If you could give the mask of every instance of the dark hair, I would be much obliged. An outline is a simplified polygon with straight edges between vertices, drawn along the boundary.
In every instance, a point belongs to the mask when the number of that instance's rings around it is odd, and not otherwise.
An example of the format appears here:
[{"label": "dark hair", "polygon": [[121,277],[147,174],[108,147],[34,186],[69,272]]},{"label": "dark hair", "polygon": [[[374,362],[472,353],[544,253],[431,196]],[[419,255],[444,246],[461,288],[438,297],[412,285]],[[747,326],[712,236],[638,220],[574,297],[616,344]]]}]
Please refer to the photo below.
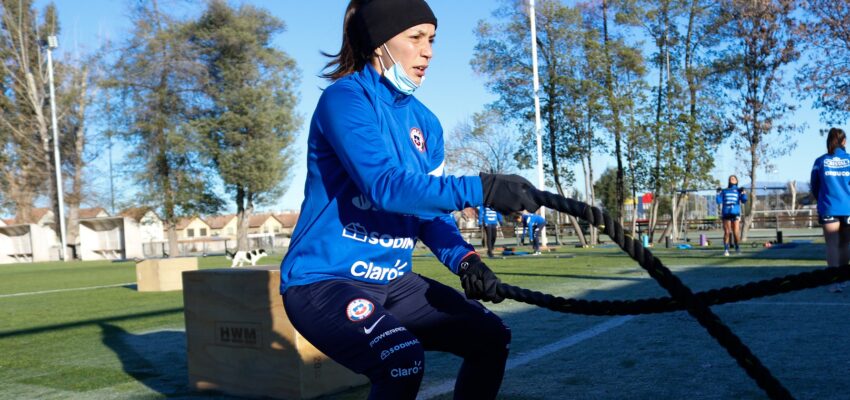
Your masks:
[{"label": "dark hair", "polygon": [[352,23],[352,17],[364,2],[363,0],[351,0],[348,5],[344,16],[342,44],[338,53],[332,54],[322,52],[322,55],[333,58],[325,66],[323,70],[334,68],[329,72],[322,73],[320,76],[331,81],[335,81],[343,77],[360,70],[370,61],[372,53],[375,49],[366,49],[361,45],[361,41],[357,40],[357,36],[353,29],[356,24]]},{"label": "dark hair", "polygon": [[730,175],[728,179],[727,183],[730,187],[732,185],[731,182],[732,178],[734,178],[736,182],[736,185],[740,183],[740,182],[737,176],[733,174],[734,175]]},{"label": "dark hair", "polygon": [[831,128],[828,133],[827,138],[827,145],[828,153],[832,156],[835,152],[836,148],[841,148],[845,147],[842,144],[846,137],[845,133],[842,129],[836,128]]}]

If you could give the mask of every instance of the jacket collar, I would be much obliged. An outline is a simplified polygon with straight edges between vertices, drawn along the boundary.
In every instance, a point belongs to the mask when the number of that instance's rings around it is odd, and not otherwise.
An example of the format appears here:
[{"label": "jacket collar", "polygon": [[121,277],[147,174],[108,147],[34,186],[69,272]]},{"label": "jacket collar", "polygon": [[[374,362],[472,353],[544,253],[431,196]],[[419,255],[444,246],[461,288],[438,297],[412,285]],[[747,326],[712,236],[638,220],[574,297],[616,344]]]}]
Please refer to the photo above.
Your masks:
[{"label": "jacket collar", "polygon": [[367,64],[362,70],[356,73],[358,79],[368,87],[373,88],[376,96],[386,103],[395,106],[402,106],[407,104],[413,96],[404,94],[400,92],[370,64]]}]

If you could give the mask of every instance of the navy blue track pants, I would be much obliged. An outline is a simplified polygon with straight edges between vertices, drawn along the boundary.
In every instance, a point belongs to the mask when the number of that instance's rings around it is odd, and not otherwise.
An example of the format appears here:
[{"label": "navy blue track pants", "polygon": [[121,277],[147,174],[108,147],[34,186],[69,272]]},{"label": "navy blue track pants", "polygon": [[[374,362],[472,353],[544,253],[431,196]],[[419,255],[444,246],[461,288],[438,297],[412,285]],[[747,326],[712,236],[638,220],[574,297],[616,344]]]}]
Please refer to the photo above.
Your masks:
[{"label": "navy blue track pants", "polygon": [[501,385],[511,334],[500,318],[475,301],[468,300],[457,290],[414,273],[408,273],[386,285],[371,284],[350,280],[330,280],[288,288],[283,297],[286,312],[294,327],[312,344],[331,358],[355,372],[366,375],[372,383],[369,399],[415,399],[425,370],[424,351],[440,351],[452,353],[464,359],[455,386],[454,399],[494,399]]},{"label": "navy blue track pants", "polygon": [[533,250],[534,252],[538,252],[540,248],[540,237],[542,233],[543,227],[542,225],[538,224],[533,227],[533,237],[532,244]]}]

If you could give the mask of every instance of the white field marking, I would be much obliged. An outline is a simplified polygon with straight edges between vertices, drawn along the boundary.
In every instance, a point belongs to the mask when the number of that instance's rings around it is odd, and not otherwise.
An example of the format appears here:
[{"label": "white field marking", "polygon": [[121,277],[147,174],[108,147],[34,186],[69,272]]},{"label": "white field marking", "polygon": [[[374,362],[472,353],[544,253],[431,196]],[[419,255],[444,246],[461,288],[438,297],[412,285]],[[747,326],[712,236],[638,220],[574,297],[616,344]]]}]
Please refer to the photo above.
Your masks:
[{"label": "white field marking", "polygon": [[[583,341],[594,337],[607,331],[624,324],[634,318],[634,316],[623,316],[614,318],[571,336],[562,339],[558,341],[538,348],[518,356],[509,358],[504,371],[510,370],[566,348],[570,347]],[[455,379],[449,379],[437,383],[426,388],[419,393],[416,400],[427,400],[432,398],[452,391],[455,383]]]},{"label": "white field marking", "polygon": [[132,282],[130,283],[125,283],[109,285],[87,287],[77,288],[63,289],[29,292],[19,293],[0,295],[0,298],[14,297],[34,295],[54,293],[67,292],[73,291],[92,290],[97,289],[108,288],[121,287],[131,285],[136,285]]},{"label": "white field marking", "polygon": [[185,333],[185,328],[164,328],[162,329],[157,329],[145,331],[135,332],[128,332],[129,334],[136,335],[144,335],[157,333],[168,332],[181,332]]},{"label": "white field marking", "polygon": [[847,307],[850,306],[850,303],[836,302],[773,302],[748,301],[739,303],[736,304],[749,305],[768,305],[791,306],[843,306]]}]

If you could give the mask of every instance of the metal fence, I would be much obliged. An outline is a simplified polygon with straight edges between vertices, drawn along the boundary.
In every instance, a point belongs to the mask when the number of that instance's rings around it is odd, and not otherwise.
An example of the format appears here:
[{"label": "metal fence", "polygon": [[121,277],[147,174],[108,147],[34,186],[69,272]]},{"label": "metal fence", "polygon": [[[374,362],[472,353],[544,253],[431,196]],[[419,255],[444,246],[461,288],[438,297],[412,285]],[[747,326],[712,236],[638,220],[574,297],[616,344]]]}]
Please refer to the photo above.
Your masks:
[{"label": "metal fence", "polygon": [[[210,238],[182,239],[178,241],[178,256],[196,256],[225,255],[227,250],[232,253],[236,250],[237,242],[235,238],[212,237]],[[280,234],[259,234],[248,236],[248,249],[263,249],[269,252],[285,252],[289,245],[290,239],[288,235]],[[168,241],[152,241],[143,243],[143,253],[146,258],[151,258],[164,257],[168,256]]]}]

